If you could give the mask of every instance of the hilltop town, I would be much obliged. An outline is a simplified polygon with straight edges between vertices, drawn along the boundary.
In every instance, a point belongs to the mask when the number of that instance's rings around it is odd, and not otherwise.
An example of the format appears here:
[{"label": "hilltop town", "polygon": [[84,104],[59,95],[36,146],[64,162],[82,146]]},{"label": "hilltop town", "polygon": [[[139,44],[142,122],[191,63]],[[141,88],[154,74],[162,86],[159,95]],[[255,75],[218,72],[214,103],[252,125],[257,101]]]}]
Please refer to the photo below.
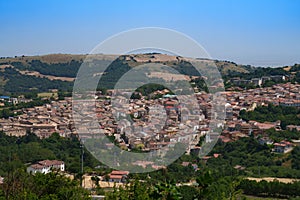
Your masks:
[{"label": "hilltop town", "polygon": [[[123,114],[131,116],[134,121],[134,126],[141,127],[141,134],[132,134],[129,128],[132,124],[126,124],[122,127],[118,126],[112,110],[110,91],[105,94],[96,94],[96,109],[97,119],[100,128],[104,129],[104,134],[108,136],[113,136],[118,144],[125,149],[130,149],[139,148],[143,151],[150,151],[163,146],[173,145],[185,137],[189,137],[190,145],[187,151],[188,154],[192,150],[200,149],[197,145],[200,138],[210,132],[209,127],[211,100],[212,95],[203,91],[197,93],[196,97],[200,106],[201,111],[195,111],[194,115],[197,116],[197,120],[185,119],[185,124],[181,124],[181,118],[180,105],[175,95],[169,95],[167,89],[153,92],[161,95],[161,98],[155,99],[148,99],[142,96],[140,99],[132,99],[126,108],[127,112]],[[221,93],[226,96],[226,121],[223,126],[220,138],[223,142],[233,141],[243,137],[249,137],[250,134],[266,136],[263,131],[273,128],[277,130],[281,130],[280,121],[272,122],[260,122],[252,120],[248,121],[242,120],[239,115],[241,110],[252,111],[257,107],[272,104],[276,106],[294,107],[296,108],[300,107],[299,84],[283,83],[285,84],[277,84],[270,87],[251,89],[240,91],[225,91]],[[65,100],[52,100],[44,105],[20,109],[14,112],[19,112],[19,114],[0,121],[1,132],[2,131],[11,136],[25,136],[29,131],[41,138],[48,138],[53,132],[57,132],[62,137],[67,137],[78,134],[72,116],[72,97],[65,97]],[[149,106],[160,104],[166,109],[167,119],[167,123],[162,125],[164,129],[161,133],[156,129],[153,122],[147,126],[147,121],[152,121],[149,118]],[[187,126],[191,127],[195,131],[192,135],[184,136],[178,136],[179,127],[184,130]],[[89,129],[85,132],[81,130],[80,138],[90,137]],[[1,99],[4,102],[11,99],[18,103],[18,98],[10,98],[6,97]],[[152,110],[151,115],[160,114],[162,110]],[[300,129],[299,126],[288,124],[287,128],[294,129],[292,128]],[[118,109],[118,104],[114,106]],[[85,124],[82,120],[80,123]]]},{"label": "hilltop town", "polygon": [[[272,70],[273,75],[266,75],[263,69],[254,69],[248,66],[241,66],[227,62],[215,61],[217,66],[222,65],[224,84],[219,80],[214,80],[214,86],[206,87],[207,78],[189,74],[184,67],[189,67],[188,59],[157,54],[122,56],[114,65],[121,68],[123,64],[134,68],[139,63],[155,62],[175,65],[185,63],[178,68],[186,74],[181,76],[149,71],[148,77],[162,79],[167,83],[185,80],[190,84],[193,94],[177,94],[167,88],[154,84],[139,88],[133,92],[121,89],[99,88],[95,91],[85,90],[83,97],[77,98],[78,94],[56,88],[47,89],[42,92],[38,90],[13,93],[6,91],[0,98],[1,111],[0,128],[1,132],[15,141],[19,149],[28,142],[51,143],[59,144],[63,141],[68,141],[70,146],[80,152],[74,159],[66,158],[60,150],[55,156],[38,156],[23,165],[29,174],[46,174],[57,173],[74,179],[80,174],[81,186],[91,190],[96,194],[103,194],[102,188],[123,187],[134,179],[146,180],[150,177],[166,171],[177,181],[177,186],[184,184],[195,188],[199,183],[194,177],[204,173],[210,167],[219,173],[243,175],[258,177],[271,175],[286,178],[293,172],[293,178],[299,178],[296,157],[300,143],[299,129],[300,85],[298,81],[298,65],[291,66],[287,72],[286,67]],[[169,166],[160,161],[127,158],[126,166],[133,169],[151,171],[149,177],[137,178],[127,170],[121,170],[123,166],[120,160],[112,155],[111,164],[119,166],[120,170],[113,170],[93,159],[101,159],[104,154],[103,149],[111,150],[115,146],[125,152],[146,153],[153,152],[161,158],[174,159],[174,163]],[[32,72],[32,60],[24,61],[24,56],[18,65],[13,60],[8,64],[2,65],[2,73],[12,70],[14,74],[20,73],[22,77],[38,79],[48,79],[48,81],[61,81],[65,74],[46,75],[38,67]],[[253,145],[258,152],[250,153],[245,148],[235,155],[222,149],[226,148],[236,151],[242,146]],[[179,143],[185,144],[183,155],[175,155],[168,153],[174,151]],[[206,145],[216,145],[210,152],[206,152]],[[64,83],[73,83],[76,77],[69,77]],[[261,171],[260,167],[265,167],[271,165],[269,170]],[[225,172],[218,166],[224,166],[231,170]],[[115,69],[111,71],[113,79],[117,73]],[[235,70],[235,75],[229,74],[231,68]],[[68,62],[78,65],[78,61],[72,60]],[[223,90],[218,91],[213,89],[224,86]],[[100,139],[104,137],[109,138],[103,143]],[[58,151],[57,147],[51,147],[53,152]],[[23,69],[28,64],[30,70]],[[201,60],[206,63],[212,60]],[[238,158],[241,154],[245,159]],[[90,149],[90,145],[97,148]],[[176,177],[176,173],[182,174]]]}]

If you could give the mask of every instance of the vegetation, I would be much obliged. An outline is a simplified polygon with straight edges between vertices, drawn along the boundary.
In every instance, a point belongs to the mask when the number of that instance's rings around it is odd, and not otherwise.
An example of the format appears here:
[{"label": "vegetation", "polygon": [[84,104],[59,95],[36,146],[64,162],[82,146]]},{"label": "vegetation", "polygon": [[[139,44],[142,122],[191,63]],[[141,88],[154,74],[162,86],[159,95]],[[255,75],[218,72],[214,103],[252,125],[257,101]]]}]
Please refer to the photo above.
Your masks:
[{"label": "vegetation", "polygon": [[265,131],[268,136],[273,140],[275,141],[273,142],[279,142],[283,140],[286,140],[291,141],[292,139],[296,139],[296,140],[300,138],[300,132],[299,132],[295,130],[289,130],[277,131],[273,128]]},{"label": "vegetation", "polygon": [[[49,89],[58,89],[64,91],[70,91],[74,83],[60,80],[51,80],[44,78],[20,74],[18,70],[23,70],[35,71],[45,75],[75,78],[79,69],[83,62],[84,55],[78,55],[76,59],[76,55],[56,55],[51,58],[53,62],[49,62],[47,56],[35,57],[29,57],[2,59],[0,64],[9,64],[14,66],[14,68],[5,68],[0,74],[1,80],[1,87],[4,93],[17,93],[34,91],[39,92],[48,92]],[[299,63],[292,66],[290,71],[284,70],[284,67],[274,68],[251,67],[250,65],[239,65],[235,63],[226,61],[219,61],[209,62],[203,61],[204,65],[202,70],[209,74],[209,69],[211,69],[212,65],[216,65],[221,73],[226,88],[230,87],[228,80],[235,77],[239,77],[242,79],[247,79],[256,78],[264,76],[281,75],[294,76],[293,81],[300,81]],[[119,58],[113,61],[105,71],[100,80],[97,88],[101,88],[110,89],[114,87],[117,82],[123,75],[134,67],[140,64],[132,59],[125,56],[120,56]],[[190,62],[178,58],[178,61],[171,61],[161,62],[161,63],[169,66],[176,70],[181,74],[192,76],[200,76],[199,72],[194,67]],[[94,80],[99,77],[93,75],[97,74],[97,69],[88,68],[85,73]],[[202,90],[206,91],[207,88],[201,79],[196,81],[197,86]],[[111,60],[92,60],[97,65],[102,65]],[[264,83],[263,87],[275,84],[275,81],[268,81]],[[211,86],[218,80],[208,80]],[[244,87],[253,88],[256,86],[250,84]],[[206,78],[215,77],[213,73]],[[146,76],[141,76],[141,80],[145,80]],[[56,56],[60,62],[55,61]],[[154,55],[150,54],[149,58]]]},{"label": "vegetation", "polygon": [[209,93],[208,88],[206,84],[204,79],[202,78],[197,78],[194,80],[196,87],[197,85],[197,89],[198,88],[202,91],[204,91],[208,93],[208,91]]},{"label": "vegetation", "polygon": [[0,111],[0,118],[7,118],[15,116],[21,113],[17,110],[24,108],[31,108],[36,106],[40,106],[51,102],[47,99],[43,100],[39,98],[36,98],[29,102],[23,103],[25,102],[20,103],[16,105],[11,104],[1,110]]},{"label": "vegetation", "polygon": [[43,174],[39,173],[35,174],[34,176],[27,173],[23,170],[15,170],[6,177],[3,184],[0,185],[0,200],[5,199],[40,200],[51,200],[49,199],[58,200],[62,200],[69,199],[80,200],[91,199],[87,190],[81,188],[78,181],[67,178],[63,175],[56,173]]},{"label": "vegetation", "polygon": [[264,145],[260,145],[256,139],[250,137],[248,138],[242,138],[234,142],[226,143],[218,143],[213,150],[211,154],[217,153],[223,155],[218,158],[214,159],[210,159],[207,164],[209,167],[218,168],[222,167],[226,169],[230,172],[226,166],[230,165],[232,167],[239,165],[246,167],[261,166],[269,166],[274,165],[274,157],[271,152],[269,147]]},{"label": "vegetation", "polygon": [[250,73],[244,73],[234,72],[232,71],[226,75],[226,78],[240,77],[238,78],[249,80],[253,78],[260,78],[264,76],[284,75],[288,75],[289,73],[283,69],[283,67],[274,68],[270,67],[250,67],[248,66],[247,68]]},{"label": "vegetation", "polygon": [[[35,134],[29,133],[25,136],[21,137],[13,137],[5,135],[3,132],[0,132],[0,175],[3,176],[17,168],[24,167],[24,163],[32,163],[36,162],[40,160],[49,159],[53,159],[62,160],[65,162],[67,171],[73,173],[78,173],[81,171],[80,166],[80,158],[81,154],[80,143],[77,137],[74,137],[69,139],[60,137],[57,133],[55,133],[47,139],[39,139]],[[87,151],[85,151],[84,158],[84,166],[86,170],[94,169],[95,166],[99,165],[99,162]]]},{"label": "vegetation", "polygon": [[[212,154],[217,152],[222,154],[217,158],[212,157],[205,164],[199,158],[186,155],[181,156],[178,160],[166,168],[146,174],[142,174],[130,175],[133,180],[144,180],[131,182],[124,188],[119,188],[115,187],[113,191],[106,193],[106,199],[202,199],[247,199],[244,195],[248,195],[265,197],[288,198],[296,198],[300,196],[298,190],[300,182],[290,183],[269,182],[263,181],[259,182],[247,180],[243,177],[252,176],[266,176],[279,177],[300,178],[300,171],[297,167],[299,166],[300,158],[299,154],[300,148],[298,147],[293,150],[290,157],[280,156],[271,153],[269,146],[261,145],[253,138],[245,138],[238,141],[224,144],[219,142],[212,153]],[[200,169],[199,171],[195,171],[191,165],[186,166],[182,166],[182,161],[197,163]],[[283,166],[278,161],[286,162],[288,159],[292,160],[292,167]],[[247,167],[243,170],[238,170],[233,167],[237,165],[241,165]],[[193,185],[191,180],[196,181]],[[189,185],[184,185],[184,183],[189,183]]]},{"label": "vegetation", "polygon": [[46,63],[39,60],[32,60],[26,63],[22,62],[15,62],[9,63],[12,65],[17,68],[17,69],[22,70],[36,71],[44,75],[50,75],[62,77],[76,77],[77,72],[80,67],[82,63],[82,62],[74,60],[69,61],[71,62],[61,63],[63,62],[55,63]]},{"label": "vegetation", "polygon": [[71,97],[72,96],[72,92],[66,91],[58,91],[57,96],[58,94],[58,99],[60,100],[64,100],[65,97]]},{"label": "vegetation", "polygon": [[114,188],[113,192],[106,193],[106,199],[120,199],[124,200],[135,199],[139,200],[146,199],[157,199],[166,200],[171,199],[175,200],[180,199],[185,199],[189,200],[196,199],[234,199],[242,192],[236,188],[238,187],[239,180],[235,178],[226,177],[221,179],[214,177],[211,171],[207,171],[198,176],[196,181],[196,185],[190,186],[176,186],[175,182],[165,181],[159,181],[155,184],[149,183],[149,180],[142,182],[136,181],[129,184],[124,188],[120,187],[118,188]]},{"label": "vegetation", "polygon": [[295,147],[291,153],[291,156],[290,156],[292,160],[292,168],[298,170],[300,170],[300,147],[298,146],[296,147]]},{"label": "vegetation", "polygon": [[0,76],[1,76],[5,79],[4,92],[12,94],[13,93],[18,93],[18,94],[26,92],[33,92],[31,91],[40,92],[45,92],[50,90],[51,89],[57,89],[65,91],[71,89],[73,84],[72,82],[63,81],[59,80],[50,80],[46,78],[37,77],[28,75],[23,75],[19,73],[16,69],[12,68],[5,68],[5,70],[4,71],[0,71]]},{"label": "vegetation", "polygon": [[[248,180],[244,178],[250,176],[257,177],[270,176],[275,177],[300,178],[300,147],[295,147],[292,152],[282,155],[272,153],[272,146],[262,145],[254,137],[248,137],[234,142],[226,143],[219,141],[209,156],[211,157],[206,161],[194,155],[184,155],[166,168],[146,174],[129,174],[131,182],[124,187],[116,188],[105,193],[106,199],[232,199],[243,198],[242,193],[256,196],[282,198],[297,198],[299,194],[299,182],[285,184],[277,181],[270,183],[265,181],[257,182]],[[89,199],[89,192],[79,187],[78,177],[82,176],[80,166],[81,146],[78,137],[62,138],[56,133],[46,139],[40,139],[31,132],[22,137],[9,137],[0,131],[0,175],[5,177],[4,184],[0,185],[0,199]],[[36,59],[26,62],[9,62],[16,68],[6,68],[1,71],[0,75],[3,79],[1,87],[5,93],[15,94],[27,92],[25,97],[35,99],[31,102],[14,105],[9,105],[0,111],[0,117],[5,118],[16,115],[21,108],[27,108],[44,104],[48,101],[37,98],[37,92],[46,92],[50,89],[59,89],[58,98],[62,99],[72,94],[72,82],[61,81],[20,74],[18,70],[31,70],[47,75],[70,77],[75,77],[82,61],[74,60],[57,63],[49,63]],[[274,122],[280,119],[282,128],[286,129],[287,124],[300,125],[299,115],[300,111],[292,107],[275,106],[271,104],[267,106],[259,106],[253,111],[240,111],[240,117],[246,121],[253,120],[261,122],[269,121]],[[234,63],[221,61],[215,61],[226,81],[235,76],[245,79],[274,75],[291,75],[282,68],[254,68],[250,66],[240,66]],[[55,172],[46,175],[42,174],[30,175],[25,172],[26,165],[43,159],[56,159],[65,161],[67,171],[75,174],[75,180],[71,180]],[[120,57],[109,66],[100,80],[97,90],[105,94],[107,88],[113,88],[116,82],[137,63],[127,62],[124,57]],[[85,148],[84,159],[84,172],[97,172],[103,174],[109,170],[99,167],[100,163]],[[286,139],[290,140],[299,138],[299,132],[292,130],[277,131],[271,129],[266,131],[267,135],[276,142]],[[190,63],[185,61],[165,63],[184,75],[200,75]],[[163,85],[153,84],[147,84],[137,89],[132,98],[141,98],[140,94],[146,95],[158,90],[166,89]],[[204,79],[198,78],[192,84],[204,91],[208,91]],[[300,81],[300,65],[293,65],[289,71],[296,72],[293,81]],[[99,179],[96,175],[92,179],[100,193],[104,192],[99,186]],[[262,86],[271,86],[276,82],[268,81]],[[87,74],[93,74],[92,68]],[[247,88],[251,88],[255,85],[248,85]],[[114,141],[113,135],[109,140]],[[230,83],[225,87],[231,87]],[[182,165],[185,161],[188,165]],[[158,95],[153,98],[162,97]],[[218,157],[213,156],[218,153]]]},{"label": "vegetation", "polygon": [[284,130],[285,129],[287,125],[291,124],[296,125],[300,125],[300,117],[299,119],[300,110],[294,107],[276,106],[272,104],[267,105],[269,106],[258,106],[254,111],[250,111],[248,112],[244,110],[240,111],[239,117],[243,119],[243,120],[250,121],[248,120],[253,120],[261,122],[274,122],[280,120],[281,122],[281,126]]},{"label": "vegetation", "polygon": [[147,84],[143,86],[138,88],[137,91],[141,93],[144,96],[148,95],[149,94],[150,94],[155,91],[167,89],[162,85],[156,84]]},{"label": "vegetation", "polygon": [[259,196],[266,197],[287,198],[295,197],[299,197],[300,187],[300,182],[288,183],[282,183],[278,181],[268,182],[263,180],[259,182],[252,180],[247,180],[245,179],[240,183],[239,188],[242,189],[245,194]]},{"label": "vegetation", "polygon": [[[300,158],[299,154],[300,148],[296,147],[288,156],[271,153],[271,147],[259,144],[256,139],[250,137],[241,139],[235,142],[226,143],[218,142],[211,153],[211,158],[206,162],[196,156],[190,155],[184,155],[166,168],[146,174],[130,174],[130,180],[133,180],[124,188],[119,188],[115,187],[113,191],[106,191],[105,195],[107,199],[218,199],[233,199],[242,197],[242,193],[251,195],[255,195],[250,188],[263,187],[273,188],[273,185],[264,185],[260,186],[261,183],[250,182],[241,179],[246,176],[268,176],[279,177],[300,178],[300,170],[299,168]],[[42,199],[49,195],[59,195],[50,199],[61,199],[63,195],[83,195],[85,199],[85,191],[78,188],[78,182],[73,182],[56,174],[30,176],[24,173],[25,163],[30,163],[45,159],[56,159],[65,161],[67,171],[80,175],[80,157],[81,153],[80,144],[77,138],[61,138],[58,134],[54,134],[49,138],[41,140],[34,135],[29,133],[25,136],[20,138],[7,136],[3,133],[0,133],[0,175],[6,177],[14,177],[5,179],[5,184],[1,187],[0,196],[12,195],[13,190],[5,185],[12,184],[16,180],[18,187],[14,188],[14,193],[23,199]],[[267,191],[267,193],[256,193],[260,196],[285,197],[297,197],[292,192],[292,188],[300,186],[294,184],[287,185],[281,184],[274,190],[266,190],[262,189],[257,191]],[[85,151],[84,158],[85,171],[95,171],[95,167],[100,163],[92,157],[87,151]],[[240,170],[233,168],[237,165],[245,166],[245,169]],[[64,189],[56,188],[53,185],[60,183]],[[96,176],[92,178],[95,183],[95,186],[99,180]],[[212,156],[215,152],[221,155],[216,158]],[[195,170],[192,163],[197,165],[200,170]],[[189,183],[194,180],[194,184],[184,185],[182,183]],[[104,192],[101,188],[97,187],[101,195]],[[290,167],[282,164],[288,162],[291,163]],[[191,163],[186,166],[181,165],[184,162]],[[28,196],[24,197],[25,191]],[[38,192],[43,190],[43,194]],[[276,194],[271,192],[276,190]],[[75,193],[75,188],[78,193]]]}]

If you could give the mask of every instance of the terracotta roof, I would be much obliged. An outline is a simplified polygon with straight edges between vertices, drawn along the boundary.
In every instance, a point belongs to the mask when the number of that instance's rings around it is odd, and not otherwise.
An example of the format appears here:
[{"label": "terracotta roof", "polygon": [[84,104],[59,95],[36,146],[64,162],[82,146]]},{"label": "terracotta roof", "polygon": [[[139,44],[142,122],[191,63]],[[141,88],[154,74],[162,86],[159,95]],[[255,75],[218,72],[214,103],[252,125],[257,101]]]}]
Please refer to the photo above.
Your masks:
[{"label": "terracotta roof", "polygon": [[182,162],[181,166],[182,165],[183,166],[187,166],[191,163],[189,162]]},{"label": "terracotta roof", "polygon": [[274,143],[274,146],[280,146],[285,147],[286,145],[287,144],[278,143]]},{"label": "terracotta roof", "polygon": [[122,179],[123,176],[119,175],[110,175],[110,177],[109,175],[110,179]]},{"label": "terracotta roof", "polygon": [[217,153],[213,154],[214,158],[218,158],[221,154],[215,154]]},{"label": "terracotta roof", "polygon": [[31,165],[31,168],[36,169],[43,169],[45,167],[42,165],[38,164],[35,164]]},{"label": "terracotta roof", "polygon": [[59,165],[60,165],[64,163],[63,161],[53,160],[42,160],[44,161],[40,161],[37,163],[44,166]]},{"label": "terracotta roof", "polygon": [[129,173],[129,171],[117,171],[115,170],[111,172],[111,175],[128,175]]}]

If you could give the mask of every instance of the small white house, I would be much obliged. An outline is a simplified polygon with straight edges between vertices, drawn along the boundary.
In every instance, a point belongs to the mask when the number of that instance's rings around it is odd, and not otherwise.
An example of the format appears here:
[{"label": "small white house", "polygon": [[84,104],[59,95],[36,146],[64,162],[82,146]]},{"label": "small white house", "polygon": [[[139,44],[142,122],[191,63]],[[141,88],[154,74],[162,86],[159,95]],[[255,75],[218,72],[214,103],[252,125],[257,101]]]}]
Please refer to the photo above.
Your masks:
[{"label": "small white house", "polygon": [[27,168],[27,172],[33,174],[37,173],[38,172],[46,174],[52,171],[53,170],[64,171],[65,169],[65,165],[63,161],[53,160],[42,160],[44,161],[40,161],[35,164],[33,164],[28,167]]}]

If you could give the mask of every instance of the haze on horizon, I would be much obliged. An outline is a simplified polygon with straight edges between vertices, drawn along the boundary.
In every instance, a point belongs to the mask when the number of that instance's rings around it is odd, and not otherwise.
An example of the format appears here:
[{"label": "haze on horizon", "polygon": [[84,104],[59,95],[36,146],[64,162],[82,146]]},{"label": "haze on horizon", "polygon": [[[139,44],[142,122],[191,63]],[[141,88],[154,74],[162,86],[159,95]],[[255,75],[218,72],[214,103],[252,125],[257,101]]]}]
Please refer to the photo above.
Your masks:
[{"label": "haze on horizon", "polygon": [[[55,53],[87,54],[99,43],[109,37],[120,32],[135,28],[146,27],[159,27],[172,29],[183,33],[193,38],[206,49],[213,59],[228,60],[243,64],[249,64],[257,66],[276,66],[291,65],[295,63],[300,63],[300,1],[287,0],[243,1],[223,0],[201,1],[162,1],[154,0],[141,3],[137,1],[72,1],[68,0],[64,1],[52,0],[38,1],[30,0],[26,1],[17,0],[13,1],[0,1],[1,38],[0,36],[0,56],[40,55]],[[106,54],[115,52],[102,52]]]}]

